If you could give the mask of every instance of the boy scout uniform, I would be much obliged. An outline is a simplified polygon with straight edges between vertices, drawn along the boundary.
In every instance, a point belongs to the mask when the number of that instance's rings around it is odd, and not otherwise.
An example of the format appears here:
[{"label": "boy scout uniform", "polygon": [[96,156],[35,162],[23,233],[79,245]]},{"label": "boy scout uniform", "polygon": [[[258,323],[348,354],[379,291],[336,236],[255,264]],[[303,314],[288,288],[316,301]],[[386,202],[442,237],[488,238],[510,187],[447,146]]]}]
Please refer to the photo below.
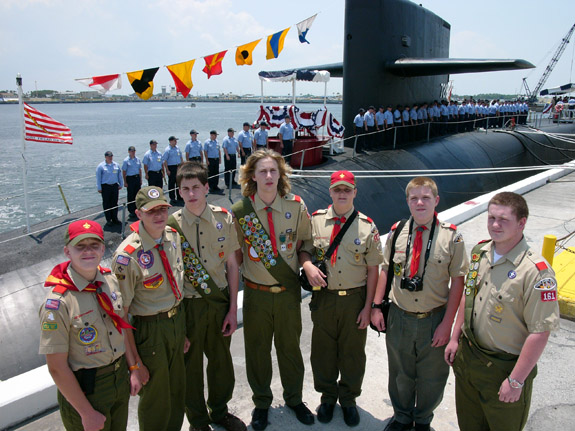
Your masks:
[{"label": "boy scout uniform", "polygon": [[183,351],[185,338],[185,316],[180,305],[182,298],[183,272],[180,237],[171,226],[165,228],[161,243],[171,267],[178,291],[174,292],[163,264],[156,243],[139,223],[131,224],[133,233],[120,244],[113,257],[113,271],[118,279],[125,305],[129,310],[135,330],[134,337],[139,355],[150,374],[150,380],[141,390],[138,411],[140,429],[153,431],[164,430],[181,430],[184,412],[185,381],[183,377],[185,372]]},{"label": "boy scout uniform", "polygon": [[[199,272],[203,270],[215,283],[222,294],[216,296],[207,283],[194,282],[197,278],[188,279],[188,273],[184,278],[184,305],[186,317],[186,334],[190,342],[190,347],[185,356],[186,378],[186,414],[192,427],[200,428],[222,420],[228,412],[227,403],[231,400],[235,382],[232,358],[230,352],[231,337],[222,335],[222,326],[229,309],[229,292],[227,283],[225,262],[239,247],[231,214],[224,208],[208,204],[199,218],[184,207],[173,215],[183,234],[182,247],[184,258],[184,265],[189,268],[201,265]],[[203,359],[204,353],[208,360],[207,374],[208,386],[208,412],[204,395],[204,374]],[[204,296],[197,291],[202,288]]]},{"label": "boy scout uniform", "polygon": [[[66,272],[78,290],[60,290],[58,285],[51,289],[39,310],[41,329],[39,354],[67,353],[69,366],[76,376],[88,400],[94,409],[106,416],[106,430],[126,430],[130,392],[129,375],[124,355],[125,349],[124,338],[109,316],[99,305],[95,294],[82,292],[91,282],[79,275],[72,267],[68,265]],[[101,268],[94,281],[102,283],[100,287],[110,300],[116,314],[122,317],[124,313],[122,297],[116,280],[109,269]],[[63,424],[67,430],[83,430],[82,420],[79,414],[58,390],[58,400]]]},{"label": "boy scout uniform", "polygon": [[[269,236],[270,229],[266,205],[256,194],[232,206],[239,241],[242,246],[243,256],[242,270],[245,285],[243,310],[246,365],[248,381],[253,392],[253,400],[257,409],[268,409],[274,397],[270,388],[272,375],[271,346],[273,337],[277,355],[283,389],[283,397],[289,407],[299,405],[302,401],[304,366],[300,348],[300,338],[302,329],[301,316],[301,286],[287,288],[281,283],[286,281],[276,280],[266,268],[276,266],[276,261]],[[305,204],[298,195],[289,194],[283,197],[278,196],[270,206],[278,253],[296,275],[299,268],[297,252],[297,242],[311,239],[311,223]],[[237,218],[237,210],[247,199],[251,201],[254,211],[249,216]],[[243,235],[245,230],[248,236]]]},{"label": "boy scout uniform", "polygon": [[[410,221],[405,224],[396,241],[393,263],[389,259],[393,234],[388,234],[382,267],[394,275],[390,295],[392,302],[388,318],[386,340],[389,365],[389,392],[396,421],[405,424],[415,421],[419,424],[427,424],[431,422],[434,410],[441,402],[445,385],[449,374],[449,367],[443,358],[445,347],[430,347],[436,329],[443,319],[450,292],[449,286],[451,278],[466,275],[468,263],[463,240],[455,225],[438,221],[435,218],[426,225],[422,235],[422,247],[417,275],[421,277],[424,271],[425,253],[429,238],[432,222],[436,222],[435,230],[425,271],[422,290],[413,292],[400,288],[402,276],[409,277],[409,271],[414,254],[413,249],[418,226],[414,223],[408,261],[406,263],[406,251],[409,233]],[[392,226],[392,233],[399,223]]]},{"label": "boy scout uniform", "polygon": [[[360,312],[365,306],[366,294],[367,266],[378,266],[383,260],[382,248],[377,228],[373,220],[359,212],[355,219],[345,233],[337,249],[336,264],[332,265],[331,258],[326,263],[328,288],[314,292],[310,305],[313,324],[311,358],[315,389],[322,394],[321,403],[334,404],[339,400],[341,407],[355,406],[355,400],[361,393],[366,361],[365,348],[367,329],[358,329],[356,321]],[[338,217],[331,206],[330,208],[316,211],[312,217],[313,240],[306,241],[305,249],[318,260],[322,260],[330,245],[331,235]],[[347,220],[354,210],[352,208],[345,216]]]},{"label": "boy scout uniform", "polygon": [[557,300],[557,285],[553,271],[544,259],[532,250],[524,238],[511,250],[494,263],[494,242],[479,243],[473,250],[464,292],[466,305],[466,310],[463,334],[453,367],[456,378],[456,403],[459,425],[462,430],[521,430],[525,425],[529,411],[533,380],[537,373],[536,366],[525,381],[519,400],[513,403],[500,402],[498,393],[502,383],[512,371],[526,339],[530,333],[539,333],[559,329],[559,308]]}]

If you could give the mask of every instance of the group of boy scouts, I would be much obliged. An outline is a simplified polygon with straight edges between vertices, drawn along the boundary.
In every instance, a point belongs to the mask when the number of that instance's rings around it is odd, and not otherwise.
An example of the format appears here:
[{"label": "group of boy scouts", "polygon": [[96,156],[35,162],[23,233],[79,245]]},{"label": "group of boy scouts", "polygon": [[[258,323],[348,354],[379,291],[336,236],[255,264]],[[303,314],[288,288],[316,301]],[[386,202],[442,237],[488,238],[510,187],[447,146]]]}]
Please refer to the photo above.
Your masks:
[{"label": "group of boy scouts", "polygon": [[[302,424],[329,423],[339,402],[345,423],[352,428],[361,422],[355,399],[360,396],[365,371],[367,326],[386,332],[389,373],[388,391],[395,415],[386,425],[385,431],[429,430],[436,407],[440,404],[451,364],[456,377],[456,406],[460,430],[521,430],[526,423],[536,365],[551,332],[560,326],[554,274],[547,262],[524,241],[523,232],[529,211],[522,196],[505,191],[494,196],[488,204],[488,229],[491,239],[474,246],[469,260],[458,227],[437,219],[438,189],[432,178],[416,177],[405,188],[410,217],[393,225],[383,247],[374,220],[356,210],[354,201],[359,189],[353,173],[339,170],[331,175],[329,193],[333,204],[310,215],[302,198],[290,192],[289,167],[281,155],[265,148],[249,153],[238,177],[243,197],[228,210],[206,203],[211,186],[205,157],[178,164],[174,180],[185,206],[169,217],[169,204],[159,184],[141,188],[136,194],[132,232],[116,250],[110,270],[99,266],[105,249],[102,226],[91,220],[77,220],[67,227],[64,252],[69,261],[56,266],[46,281],[49,292],[39,311],[41,330],[40,353],[46,355],[48,367],[57,386],[62,421],[67,430],[124,430],[127,425],[129,396],[139,394],[138,419],[140,430],[180,430],[186,414],[191,430],[210,430],[213,423],[230,430],[246,430],[246,424],[227,410],[234,388],[234,372],[230,349],[231,336],[237,328],[238,290],[241,276],[244,286],[243,323],[246,369],[254,406],[250,426],[255,430],[265,430],[272,401],[272,341],[275,347],[285,403]],[[304,274],[311,287],[311,362],[315,389],[322,396],[315,416],[303,401],[304,364],[301,351],[301,278]],[[204,395],[204,354],[207,359],[207,400]],[[147,176],[161,168],[146,168]],[[389,310],[383,301],[389,296]]]}]

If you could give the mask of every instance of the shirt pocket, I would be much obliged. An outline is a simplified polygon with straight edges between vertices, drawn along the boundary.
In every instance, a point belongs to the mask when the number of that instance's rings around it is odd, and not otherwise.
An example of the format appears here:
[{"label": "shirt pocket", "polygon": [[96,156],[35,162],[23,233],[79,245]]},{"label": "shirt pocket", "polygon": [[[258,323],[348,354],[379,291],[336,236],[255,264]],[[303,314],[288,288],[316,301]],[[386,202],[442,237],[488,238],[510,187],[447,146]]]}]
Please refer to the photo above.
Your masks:
[{"label": "shirt pocket", "polygon": [[365,260],[366,249],[366,245],[364,241],[361,241],[359,245],[354,242],[348,243],[344,245],[346,251],[350,254],[351,258],[351,262],[357,265],[364,264]]},{"label": "shirt pocket", "polygon": [[221,237],[214,241],[211,245],[211,250],[213,258],[218,260],[219,262],[223,262],[226,256],[226,251],[228,247],[229,239],[226,237]]},{"label": "shirt pocket", "polygon": [[390,262],[390,268],[388,268],[388,272],[393,271],[394,276],[401,276],[404,272],[406,261],[406,257],[405,253],[399,253],[396,252],[393,258],[393,262]]}]

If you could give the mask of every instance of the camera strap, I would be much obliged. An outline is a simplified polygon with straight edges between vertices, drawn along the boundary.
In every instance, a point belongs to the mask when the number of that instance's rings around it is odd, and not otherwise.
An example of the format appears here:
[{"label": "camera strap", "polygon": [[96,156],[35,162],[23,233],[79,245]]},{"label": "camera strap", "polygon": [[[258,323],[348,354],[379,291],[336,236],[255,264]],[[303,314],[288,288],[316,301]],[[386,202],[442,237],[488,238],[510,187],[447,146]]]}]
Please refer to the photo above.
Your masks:
[{"label": "camera strap", "polygon": [[[429,258],[431,246],[434,235],[435,230],[437,223],[437,217],[435,213],[434,215],[426,248],[425,256],[424,261],[424,269],[421,276],[422,282],[423,280],[427,263]],[[406,254],[405,261],[406,263],[404,269],[404,275],[405,277],[405,272],[409,258],[410,248],[412,240],[413,234],[413,227],[414,221],[413,217],[410,217],[409,232],[405,256]]]},{"label": "camera strap", "polygon": [[344,235],[358,214],[358,210],[354,210],[350,216],[340,230],[329,247],[323,259],[324,261],[328,261],[333,253],[335,249],[341,241]]}]

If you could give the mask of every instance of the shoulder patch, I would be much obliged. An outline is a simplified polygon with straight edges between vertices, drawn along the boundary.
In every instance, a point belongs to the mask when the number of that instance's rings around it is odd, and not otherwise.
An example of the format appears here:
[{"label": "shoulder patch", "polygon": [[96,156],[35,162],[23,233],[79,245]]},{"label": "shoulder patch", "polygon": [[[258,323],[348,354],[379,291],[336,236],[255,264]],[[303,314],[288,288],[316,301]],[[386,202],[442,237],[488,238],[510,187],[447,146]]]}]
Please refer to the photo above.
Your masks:
[{"label": "shoulder patch", "polygon": [[300,196],[299,195],[295,195],[294,193],[293,198],[294,200],[298,202],[301,202],[302,200]]},{"label": "shoulder patch", "polygon": [[536,263],[535,265],[538,270],[541,271],[548,269],[548,268],[547,264],[543,261]]},{"label": "shoulder patch", "polygon": [[134,246],[128,244],[128,245],[125,246],[123,251],[127,252],[129,254],[133,253],[135,251],[135,247],[132,247]]},{"label": "shoulder patch", "polygon": [[116,259],[116,263],[126,266],[130,263],[130,259],[127,257],[122,255],[118,255]]}]

